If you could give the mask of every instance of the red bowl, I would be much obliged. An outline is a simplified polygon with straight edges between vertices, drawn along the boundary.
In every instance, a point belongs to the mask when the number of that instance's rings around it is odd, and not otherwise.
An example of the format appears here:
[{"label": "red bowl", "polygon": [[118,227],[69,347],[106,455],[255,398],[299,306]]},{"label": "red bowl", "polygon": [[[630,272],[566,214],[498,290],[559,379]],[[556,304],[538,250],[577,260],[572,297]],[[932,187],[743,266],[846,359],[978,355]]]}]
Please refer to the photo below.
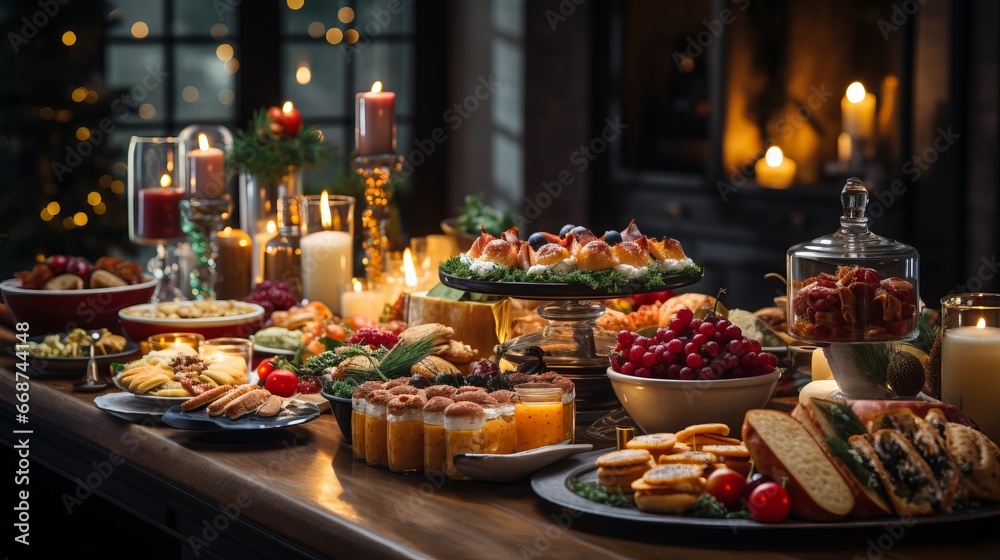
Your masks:
[{"label": "red bowl", "polygon": [[[120,310],[118,314],[126,337],[137,342],[146,341],[151,335],[176,332],[188,332],[201,334],[207,339],[223,337],[247,338],[262,327],[264,311],[263,307],[250,302],[239,302],[241,306],[246,306],[247,312],[242,314],[222,317],[174,318],[141,317],[136,315],[151,311],[158,305],[164,304],[150,303],[133,306]],[[177,305],[193,305],[197,302],[178,302]]]},{"label": "red bowl", "polygon": [[66,332],[78,327],[90,330],[105,328],[117,333],[121,332],[118,314],[121,309],[150,301],[157,284],[158,279],[149,279],[139,284],[115,287],[72,290],[49,290],[21,288],[21,279],[9,279],[0,283],[3,298],[16,323],[27,323],[29,334],[45,334]]}]

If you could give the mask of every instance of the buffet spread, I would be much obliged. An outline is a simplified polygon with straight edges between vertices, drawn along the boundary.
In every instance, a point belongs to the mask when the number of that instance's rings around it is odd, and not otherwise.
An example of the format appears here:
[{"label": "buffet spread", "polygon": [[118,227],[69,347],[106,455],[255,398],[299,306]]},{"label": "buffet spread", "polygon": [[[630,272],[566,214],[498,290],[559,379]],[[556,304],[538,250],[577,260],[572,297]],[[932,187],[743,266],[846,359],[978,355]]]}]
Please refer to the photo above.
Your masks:
[{"label": "buffet spread", "polygon": [[[1000,449],[972,416],[940,393],[943,330],[918,298],[917,255],[911,247],[870,234],[864,220],[864,186],[852,179],[845,188],[842,227],[834,235],[790,248],[786,298],[756,311],[725,308],[725,294],[671,293],[700,281],[704,273],[675,239],[643,235],[636,223],[598,235],[585,227],[568,225],[558,233],[534,232],[523,239],[516,226],[493,236],[484,229],[469,246],[439,264],[440,285],[420,297],[439,298],[439,313],[405,314],[409,293],[387,302],[383,316],[345,316],[323,301],[297,298],[286,282],[263,280],[243,300],[149,301],[149,291],[123,298],[151,285],[136,263],[55,255],[3,283],[4,298],[17,324],[36,326],[57,297],[83,308],[96,302],[115,313],[102,327],[37,333],[42,339],[16,343],[10,353],[40,369],[61,356],[87,361],[81,349],[93,345],[112,359],[104,372],[123,395],[107,412],[131,419],[153,416],[172,428],[220,432],[272,430],[308,423],[329,407],[356,461],[373,468],[460,480],[505,480],[499,469],[524,472],[537,496],[552,504],[600,517],[706,527],[858,527],[906,517],[926,522],[1000,515]],[[541,327],[486,348],[465,343],[482,322],[466,320],[473,306],[490,306],[507,299],[547,302],[525,312]],[[837,386],[825,392],[803,391],[789,349],[808,344],[828,359]],[[616,451],[573,442],[607,440],[581,430],[621,405],[626,419],[613,425]],[[513,317],[487,312],[492,328],[510,334]],[[774,396],[799,397],[791,413],[767,407]],[[859,378],[880,390],[878,399],[852,390]],[[447,315],[467,317],[448,325]]]}]

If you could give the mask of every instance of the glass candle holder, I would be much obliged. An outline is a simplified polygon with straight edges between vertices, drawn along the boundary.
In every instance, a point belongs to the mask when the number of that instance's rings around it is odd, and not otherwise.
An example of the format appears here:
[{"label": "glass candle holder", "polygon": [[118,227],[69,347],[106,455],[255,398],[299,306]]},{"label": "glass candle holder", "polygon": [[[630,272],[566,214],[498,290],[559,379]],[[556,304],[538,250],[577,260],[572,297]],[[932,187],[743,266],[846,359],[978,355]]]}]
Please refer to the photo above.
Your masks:
[{"label": "glass candle holder", "polygon": [[287,166],[274,169],[271,173],[253,174],[241,170],[239,177],[238,211],[240,228],[251,235],[254,249],[252,267],[254,282],[262,282],[264,273],[264,254],[266,243],[278,234],[278,200],[287,197],[296,197],[302,194],[302,169],[296,166]]},{"label": "glass candle holder", "polygon": [[1000,361],[1000,294],[976,293],[966,293],[946,297],[941,300],[943,336],[941,350],[941,400],[958,406],[976,422],[984,434],[994,441],[1000,441],[1000,411],[995,404],[1000,393],[1000,370],[996,369]]},{"label": "glass candle holder", "polygon": [[277,234],[265,244],[263,257],[264,267],[264,280],[281,281],[286,283],[295,300],[299,300],[302,296],[300,231],[301,217],[300,197],[285,197],[278,200],[277,224],[278,228]]},{"label": "glass candle holder", "polygon": [[197,353],[201,344],[206,340],[202,334],[194,333],[174,332],[176,333],[164,333],[153,335],[147,338],[147,343],[149,351],[157,351],[185,346]]},{"label": "glass candle holder", "polygon": [[199,345],[199,353],[203,359],[221,360],[229,363],[238,364],[245,368],[244,372],[250,372],[253,354],[253,341],[248,339],[231,337],[223,337],[206,340]]},{"label": "glass candle holder", "polygon": [[384,286],[375,286],[364,280],[356,278],[341,287],[340,303],[338,307],[338,314],[342,317],[350,317],[359,316],[376,320],[380,318],[387,302]]},{"label": "glass candle holder", "polygon": [[180,159],[183,163],[178,176],[179,182],[188,192],[191,198],[218,198],[225,194],[231,194],[234,190],[231,185],[233,181],[225,177],[225,154],[233,148],[233,135],[227,127],[217,125],[195,124],[185,128],[178,134]]},{"label": "glass candle holder", "polygon": [[302,296],[311,301],[320,301],[336,312],[340,310],[342,287],[350,282],[353,273],[354,215],[355,198],[349,196],[329,195],[324,191],[321,195],[301,196],[301,243]]},{"label": "glass candle holder", "polygon": [[171,137],[147,137],[133,136],[129,143],[127,182],[129,240],[133,243],[156,247],[156,255],[149,263],[147,268],[160,282],[151,298],[153,302],[183,300],[184,296],[177,284],[177,266],[173,252],[177,243],[183,239],[180,203],[185,198],[185,190],[177,179],[180,171],[179,141]]}]

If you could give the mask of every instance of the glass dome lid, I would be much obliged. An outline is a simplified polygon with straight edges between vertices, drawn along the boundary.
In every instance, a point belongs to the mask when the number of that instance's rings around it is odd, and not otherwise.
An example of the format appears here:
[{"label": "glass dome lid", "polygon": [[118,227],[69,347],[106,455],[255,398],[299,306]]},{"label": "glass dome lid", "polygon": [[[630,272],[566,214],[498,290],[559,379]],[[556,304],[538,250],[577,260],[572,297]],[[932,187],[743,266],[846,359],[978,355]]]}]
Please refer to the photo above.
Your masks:
[{"label": "glass dome lid", "polygon": [[865,213],[869,198],[867,190],[859,178],[849,178],[841,193],[843,212],[840,229],[829,235],[795,245],[787,252],[789,335],[813,343],[836,342],[876,342],[912,339],[917,334],[918,278],[919,255],[913,247],[878,235],[870,231]]}]

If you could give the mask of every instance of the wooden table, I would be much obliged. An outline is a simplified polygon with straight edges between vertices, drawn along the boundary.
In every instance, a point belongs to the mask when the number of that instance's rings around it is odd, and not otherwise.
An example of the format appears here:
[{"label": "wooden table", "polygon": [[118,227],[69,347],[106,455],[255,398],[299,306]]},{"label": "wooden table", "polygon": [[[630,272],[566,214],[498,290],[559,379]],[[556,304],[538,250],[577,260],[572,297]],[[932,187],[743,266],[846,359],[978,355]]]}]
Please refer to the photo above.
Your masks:
[{"label": "wooden table", "polygon": [[[12,447],[15,429],[32,429],[30,461],[46,465],[72,480],[87,481],[99,493],[191,546],[185,557],[258,558],[644,558],[677,557],[716,558],[733,552],[749,558],[890,558],[995,557],[1000,551],[996,519],[915,529],[888,526],[866,531],[695,531],[685,528],[650,528],[595,518],[571,516],[536,497],[526,481],[504,484],[431,480],[422,476],[396,474],[355,461],[331,414],[286,432],[294,437],[244,444],[206,441],[204,434],[174,429],[153,422],[129,423],[95,408],[93,394],[72,393],[70,380],[30,380],[29,424],[14,424],[14,362],[5,356],[0,363],[5,444]],[[97,552],[116,552],[113,532],[92,545]],[[63,507],[55,503],[31,503],[31,508]],[[143,557],[158,557],[155,551],[144,551]],[[37,528],[36,537],[43,537],[45,528]]]}]

